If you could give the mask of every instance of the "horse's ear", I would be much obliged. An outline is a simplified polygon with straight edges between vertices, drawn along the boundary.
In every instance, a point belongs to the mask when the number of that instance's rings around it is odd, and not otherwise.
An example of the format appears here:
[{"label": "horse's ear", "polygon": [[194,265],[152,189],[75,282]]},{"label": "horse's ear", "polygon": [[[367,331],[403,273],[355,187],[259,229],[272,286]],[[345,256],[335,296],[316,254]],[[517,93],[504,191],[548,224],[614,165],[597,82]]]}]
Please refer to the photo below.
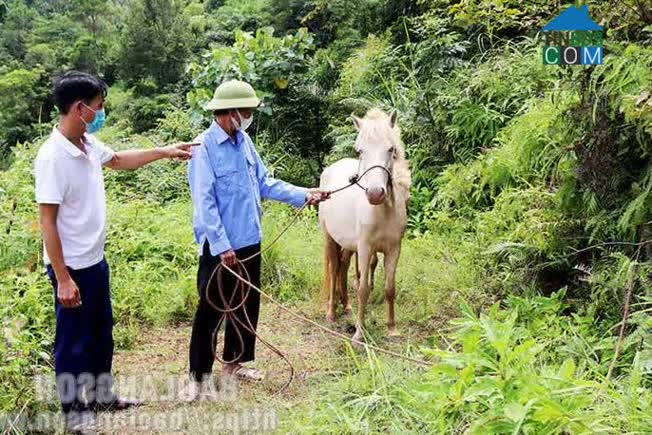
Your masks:
[{"label": "horse's ear", "polygon": [[362,119],[359,118],[352,113],[351,116],[353,123],[355,127],[358,131],[361,130],[362,124]]},{"label": "horse's ear", "polygon": [[396,110],[393,110],[390,116],[390,124],[391,128],[393,128],[395,127],[397,122],[398,114]]}]

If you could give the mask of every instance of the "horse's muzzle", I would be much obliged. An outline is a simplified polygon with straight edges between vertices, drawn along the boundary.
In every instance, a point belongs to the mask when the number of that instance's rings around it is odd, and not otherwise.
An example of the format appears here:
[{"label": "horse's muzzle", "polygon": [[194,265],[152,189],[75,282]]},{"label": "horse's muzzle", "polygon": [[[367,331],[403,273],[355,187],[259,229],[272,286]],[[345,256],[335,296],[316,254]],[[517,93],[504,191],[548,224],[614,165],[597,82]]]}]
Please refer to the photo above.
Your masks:
[{"label": "horse's muzzle", "polygon": [[385,189],[381,187],[371,187],[366,190],[366,195],[368,200],[371,205],[379,205],[383,203],[385,199],[386,195]]}]

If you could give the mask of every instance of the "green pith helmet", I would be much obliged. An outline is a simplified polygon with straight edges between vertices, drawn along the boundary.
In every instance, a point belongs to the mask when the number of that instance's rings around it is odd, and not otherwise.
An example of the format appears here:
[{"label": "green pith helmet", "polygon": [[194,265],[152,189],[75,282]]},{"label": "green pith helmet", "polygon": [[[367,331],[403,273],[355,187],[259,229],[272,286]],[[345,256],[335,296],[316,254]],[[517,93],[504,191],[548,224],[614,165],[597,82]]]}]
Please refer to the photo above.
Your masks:
[{"label": "green pith helmet", "polygon": [[261,104],[261,100],[257,96],[255,91],[251,85],[245,82],[237,80],[230,80],[220,84],[215,91],[213,99],[204,106],[204,109],[210,111],[230,109],[252,109],[256,108]]}]

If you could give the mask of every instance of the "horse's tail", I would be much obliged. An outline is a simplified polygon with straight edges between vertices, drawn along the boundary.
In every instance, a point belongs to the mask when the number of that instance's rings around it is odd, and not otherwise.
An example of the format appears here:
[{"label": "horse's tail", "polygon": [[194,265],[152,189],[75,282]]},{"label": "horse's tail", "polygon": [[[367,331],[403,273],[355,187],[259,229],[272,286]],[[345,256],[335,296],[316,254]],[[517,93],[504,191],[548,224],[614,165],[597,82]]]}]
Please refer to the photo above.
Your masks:
[{"label": "horse's tail", "polygon": [[320,296],[320,300],[325,303],[329,298],[331,283],[330,264],[331,258],[330,260],[329,249],[330,237],[324,229],[324,247],[323,251],[324,257],[324,264],[323,283],[322,290]]}]

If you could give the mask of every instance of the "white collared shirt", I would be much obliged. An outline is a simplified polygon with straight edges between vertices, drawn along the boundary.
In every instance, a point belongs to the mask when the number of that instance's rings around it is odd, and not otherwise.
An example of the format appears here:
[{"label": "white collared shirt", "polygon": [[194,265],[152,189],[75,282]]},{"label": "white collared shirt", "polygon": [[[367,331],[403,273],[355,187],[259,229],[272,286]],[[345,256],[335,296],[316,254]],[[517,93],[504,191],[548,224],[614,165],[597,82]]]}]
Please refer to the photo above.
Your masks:
[{"label": "white collared shirt", "polygon": [[[64,261],[67,266],[73,269],[81,269],[89,267],[103,260],[106,235],[106,202],[102,166],[113,158],[114,152],[89,133],[84,135],[86,154],[66,138],[55,126],[50,136],[40,148],[35,163],[35,191],[37,204],[58,204],[57,227],[62,245]],[[44,259],[46,266],[50,262],[44,245]]]}]

